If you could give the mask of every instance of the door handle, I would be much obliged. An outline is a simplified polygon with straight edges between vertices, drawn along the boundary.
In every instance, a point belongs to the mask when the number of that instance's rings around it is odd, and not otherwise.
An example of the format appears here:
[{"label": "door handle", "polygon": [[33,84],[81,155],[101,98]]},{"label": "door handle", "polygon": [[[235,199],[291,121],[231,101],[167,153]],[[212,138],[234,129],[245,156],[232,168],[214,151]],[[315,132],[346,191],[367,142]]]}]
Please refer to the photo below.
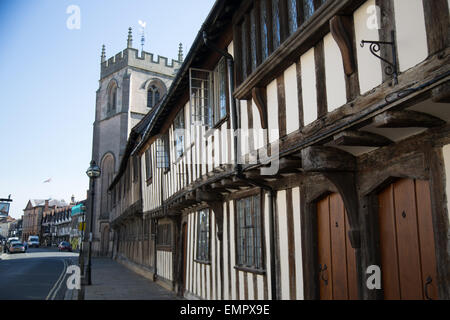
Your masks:
[{"label": "door handle", "polygon": [[426,282],[424,286],[424,290],[426,299],[429,300],[433,300],[428,294],[428,286],[432,283],[432,279],[431,276],[428,276],[426,280]]},{"label": "door handle", "polygon": [[[319,264],[319,271],[321,280],[324,281],[325,285],[328,285],[328,276],[327,276],[326,280],[324,277],[324,273],[327,269],[327,265],[325,263],[323,267],[323,269],[321,264]],[[328,275],[328,271],[327,274]]]}]

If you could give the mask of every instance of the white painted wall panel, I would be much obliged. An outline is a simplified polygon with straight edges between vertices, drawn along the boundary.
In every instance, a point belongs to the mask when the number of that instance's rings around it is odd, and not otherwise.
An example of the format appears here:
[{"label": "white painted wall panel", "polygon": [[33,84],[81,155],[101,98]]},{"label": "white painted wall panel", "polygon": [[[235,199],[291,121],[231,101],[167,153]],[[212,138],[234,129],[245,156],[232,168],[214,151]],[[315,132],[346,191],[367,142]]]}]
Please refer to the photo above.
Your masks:
[{"label": "white painted wall panel", "polygon": [[368,27],[368,22],[372,21],[373,10],[372,12],[370,7],[375,5],[375,0],[368,0],[354,12],[354,21],[357,53],[358,69],[358,73],[361,93],[363,94],[382,83],[382,73],[380,60],[372,55],[367,44],[362,49],[359,43],[363,40],[379,41],[378,29]]},{"label": "white painted wall panel", "polygon": [[223,207],[223,216],[224,214],[223,221],[223,264],[224,282],[223,287],[224,285],[224,299],[229,301],[231,297],[228,289],[229,287],[228,269],[229,271],[228,250],[228,235],[227,231],[228,225],[228,214],[226,206],[226,202],[224,202]]},{"label": "white painted wall panel", "polygon": [[248,135],[249,137],[248,128],[249,128],[248,123],[248,116],[247,101],[245,100],[240,100],[240,116],[241,134],[240,138],[241,150],[241,156],[246,155],[249,151],[249,144]]},{"label": "white painted wall panel", "polygon": [[304,300],[303,283],[302,256],[301,230],[300,204],[300,191],[299,187],[297,187],[292,189],[293,212],[294,230],[295,256],[295,261],[296,283],[296,300]]},{"label": "white painted wall panel", "polygon": [[264,276],[260,275],[257,275],[257,295],[256,299],[259,300],[263,300],[264,298]]},{"label": "white painted wall panel", "polygon": [[266,275],[267,279],[268,295],[268,300],[272,299],[271,290],[271,268],[270,261],[271,257],[270,246],[270,236],[269,229],[270,231],[269,225],[270,227],[269,206],[269,198],[266,192],[265,194],[264,207],[264,218],[265,230],[267,230],[267,232],[265,232],[265,236],[266,258],[266,268],[267,270]]},{"label": "white painted wall panel", "polygon": [[234,269],[235,264],[236,266],[235,257],[235,242],[234,221],[234,201],[229,201],[230,223],[230,252],[231,252],[230,256],[231,279],[232,289],[231,298],[232,300],[236,300],[236,273]]},{"label": "white painted wall panel", "polygon": [[299,129],[299,109],[298,98],[297,75],[297,69],[295,63],[285,70],[284,75],[285,92],[286,106],[286,134],[288,134]]},{"label": "white painted wall panel", "polygon": [[247,277],[245,277],[245,273],[243,271],[239,271],[238,273],[239,277],[239,300],[243,300],[245,299],[244,286],[244,281],[247,281]]},{"label": "white painted wall panel", "polygon": [[404,71],[416,65],[426,59],[428,55],[428,48],[426,31],[423,4],[422,0],[394,0],[394,6],[398,54],[400,71]]},{"label": "white painted wall panel", "polygon": [[252,106],[253,124],[253,128],[254,144],[256,151],[264,146],[264,133],[262,129],[261,122],[261,118],[260,113],[253,99],[252,102]]},{"label": "white painted wall panel", "polygon": [[269,143],[273,143],[279,139],[278,113],[278,106],[277,83],[275,78],[267,87],[267,101],[268,121],[269,139]]},{"label": "white painted wall panel", "polygon": [[304,121],[305,126],[311,123],[317,119],[317,103],[316,80],[315,67],[314,48],[312,48],[305,53],[305,54],[301,56],[301,68],[302,90],[303,109]]},{"label": "white painted wall panel", "polygon": [[248,274],[247,272],[247,279],[248,296],[248,300],[255,300],[254,293],[254,287],[253,274],[249,272]]},{"label": "white painted wall panel", "polygon": [[328,111],[330,112],[345,104],[347,102],[345,76],[341,53],[337,44],[330,33],[324,37],[324,53],[325,67],[326,85],[327,97]]},{"label": "white painted wall panel", "polygon": [[280,258],[281,280],[281,297],[283,300],[287,300],[290,298],[289,277],[289,259],[288,244],[287,221],[287,206],[286,191],[282,190],[277,192],[277,207],[278,225],[278,229],[280,244]]}]

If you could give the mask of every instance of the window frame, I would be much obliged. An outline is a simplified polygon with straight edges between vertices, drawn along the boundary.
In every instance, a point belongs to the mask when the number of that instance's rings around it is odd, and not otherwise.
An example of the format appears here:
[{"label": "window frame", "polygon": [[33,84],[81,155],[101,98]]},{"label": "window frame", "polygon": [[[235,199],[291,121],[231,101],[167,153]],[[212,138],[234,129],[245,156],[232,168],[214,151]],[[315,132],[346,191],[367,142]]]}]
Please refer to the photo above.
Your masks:
[{"label": "window frame", "polygon": [[[147,89],[147,108],[150,109],[154,108],[160,100],[161,98],[161,93],[159,88],[154,84],[150,84],[148,88]],[[149,95],[151,92],[151,104]],[[158,99],[156,99],[156,94],[158,94]]]},{"label": "window frame", "polygon": [[[271,55],[278,50],[287,39],[301,29],[302,25],[314,18],[315,14],[328,0],[250,0],[243,3],[233,18],[233,31],[235,44],[236,76],[236,87],[240,86],[258,70]],[[274,32],[274,1],[278,1],[278,6],[275,7],[279,15],[279,44],[277,45],[275,41]],[[296,19],[297,27],[294,31],[288,22],[292,20],[289,14],[289,6],[292,1],[296,2]],[[251,39],[252,19],[252,11],[254,16],[256,34],[253,36],[256,42],[254,50],[256,50],[255,55],[252,55]],[[306,20],[304,13],[304,2],[311,2],[313,6],[312,14]],[[267,28],[267,56],[263,55],[263,29],[265,25]],[[263,24],[262,3],[265,4],[265,12],[267,16],[267,20]],[[256,67],[252,69],[252,56],[256,56]]]},{"label": "window frame", "polygon": [[[205,208],[196,212],[197,217],[196,222],[197,233],[196,244],[196,252],[195,261],[201,263],[211,263],[211,211],[209,208]],[[205,214],[206,219],[206,223],[201,223],[202,214]],[[200,237],[201,234],[207,234],[203,237]]]},{"label": "window frame", "polygon": [[151,146],[144,152],[145,173],[146,175],[145,179],[147,184],[148,185],[152,183],[153,173],[152,163]]},{"label": "window frame", "polygon": [[[175,155],[175,159],[177,160],[182,157],[183,157],[185,150],[185,132],[186,128],[185,113],[184,106],[177,114],[173,122],[173,126]],[[182,135],[178,135],[178,130],[183,130],[183,131]],[[181,138],[181,140],[178,139]]]},{"label": "window frame", "polygon": [[[262,192],[258,191],[257,193],[241,198],[234,200],[235,218],[235,248],[236,262],[234,268],[256,273],[266,273],[265,249],[264,245],[265,241],[264,226],[264,205],[263,201],[264,197]],[[248,200],[250,200],[250,208],[252,209],[250,213],[251,219],[253,221],[259,222],[259,227],[257,224],[254,228],[249,228],[246,222],[246,212],[240,210],[240,204]],[[245,238],[242,245],[240,244],[242,233],[246,238],[249,233],[246,229],[252,229],[253,233],[251,237],[253,264],[248,261],[249,256],[246,250],[249,248],[249,239]],[[241,212],[244,216],[243,218],[245,225],[241,228]],[[259,209],[259,212],[254,212],[255,207]],[[259,239],[259,248],[257,246],[257,242]],[[260,217],[255,217],[257,213]],[[259,249],[259,253],[256,251]],[[257,258],[260,261],[256,261]],[[243,248],[244,252],[241,251]]]},{"label": "window frame", "polygon": [[158,223],[156,227],[157,228],[157,232],[156,243],[157,250],[171,250],[173,241],[172,240],[172,225],[169,221],[164,223]]}]

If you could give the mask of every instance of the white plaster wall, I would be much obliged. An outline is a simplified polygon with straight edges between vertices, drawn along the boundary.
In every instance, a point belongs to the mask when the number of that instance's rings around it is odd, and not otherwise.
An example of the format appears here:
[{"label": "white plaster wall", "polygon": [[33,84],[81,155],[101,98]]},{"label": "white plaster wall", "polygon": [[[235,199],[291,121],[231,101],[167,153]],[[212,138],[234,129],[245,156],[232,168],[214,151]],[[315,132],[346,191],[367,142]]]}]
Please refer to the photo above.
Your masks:
[{"label": "white plaster wall", "polygon": [[289,256],[288,249],[287,216],[287,207],[286,191],[282,190],[277,192],[277,205],[278,225],[278,229],[280,245],[279,244],[280,251],[281,285],[281,296],[282,300],[287,300],[290,298],[289,277]]},{"label": "white plaster wall", "polygon": [[317,119],[317,101],[316,82],[315,67],[314,48],[311,49],[301,56],[301,68],[302,90],[303,109],[304,121],[305,126],[311,123]]},{"label": "white plaster wall", "polygon": [[360,45],[362,40],[380,41],[379,40],[378,28],[369,28],[368,23],[373,20],[373,12],[370,7],[375,5],[375,0],[370,0],[366,2],[354,12],[354,22],[356,42],[357,51],[358,71],[360,90],[361,94],[364,94],[382,83],[382,78],[381,61],[371,54],[368,43],[362,49]]},{"label": "white plaster wall", "polygon": [[416,65],[427,58],[428,54],[428,48],[426,31],[423,4],[422,0],[394,0],[394,6],[397,42],[400,71],[404,71]]},{"label": "white plaster wall", "polygon": [[270,143],[277,141],[279,138],[278,114],[278,107],[277,84],[275,78],[267,87],[267,108],[268,118],[269,140]]},{"label": "white plaster wall", "polygon": [[231,41],[227,49],[228,53],[232,55],[234,58],[234,46],[233,41]]},{"label": "white plaster wall", "polygon": [[293,215],[294,225],[295,256],[296,288],[296,300],[304,300],[303,283],[302,257],[301,244],[301,234],[300,201],[300,187],[292,188]]},{"label": "white plaster wall", "polygon": [[241,134],[240,138],[241,150],[241,154],[242,156],[248,153],[249,151],[249,145],[248,134],[249,136],[248,127],[249,129],[248,122],[248,116],[247,101],[245,100],[240,100],[240,114]]},{"label": "white plaster wall", "polygon": [[325,68],[326,86],[328,110],[330,112],[345,104],[347,102],[345,76],[341,53],[337,44],[330,33],[324,37],[324,52]]},{"label": "white plaster wall", "polygon": [[264,145],[264,135],[261,124],[261,120],[260,113],[254,101],[252,99],[252,107],[253,123],[253,127],[254,145],[256,150],[263,147]]},{"label": "white plaster wall", "polygon": [[299,107],[298,98],[297,75],[297,70],[295,62],[288,68],[284,72],[285,91],[286,107],[286,134],[288,134],[299,129]]}]

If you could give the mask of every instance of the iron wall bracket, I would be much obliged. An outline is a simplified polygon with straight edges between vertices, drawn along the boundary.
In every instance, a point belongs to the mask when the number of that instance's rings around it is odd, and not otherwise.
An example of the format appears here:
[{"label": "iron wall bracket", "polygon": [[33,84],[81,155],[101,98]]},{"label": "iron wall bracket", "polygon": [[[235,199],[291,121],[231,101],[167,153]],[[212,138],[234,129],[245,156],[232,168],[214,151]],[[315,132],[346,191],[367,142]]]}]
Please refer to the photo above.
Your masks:
[{"label": "iron wall bracket", "polygon": [[[393,77],[394,85],[398,85],[398,68],[397,53],[397,49],[395,39],[395,31],[391,31],[391,40],[393,40],[389,42],[383,41],[374,41],[362,40],[360,44],[362,48],[366,44],[370,44],[370,51],[373,55],[386,63],[388,65],[384,69],[385,74]],[[390,45],[392,49],[393,62],[391,62],[377,54],[381,49],[381,45]]]}]

